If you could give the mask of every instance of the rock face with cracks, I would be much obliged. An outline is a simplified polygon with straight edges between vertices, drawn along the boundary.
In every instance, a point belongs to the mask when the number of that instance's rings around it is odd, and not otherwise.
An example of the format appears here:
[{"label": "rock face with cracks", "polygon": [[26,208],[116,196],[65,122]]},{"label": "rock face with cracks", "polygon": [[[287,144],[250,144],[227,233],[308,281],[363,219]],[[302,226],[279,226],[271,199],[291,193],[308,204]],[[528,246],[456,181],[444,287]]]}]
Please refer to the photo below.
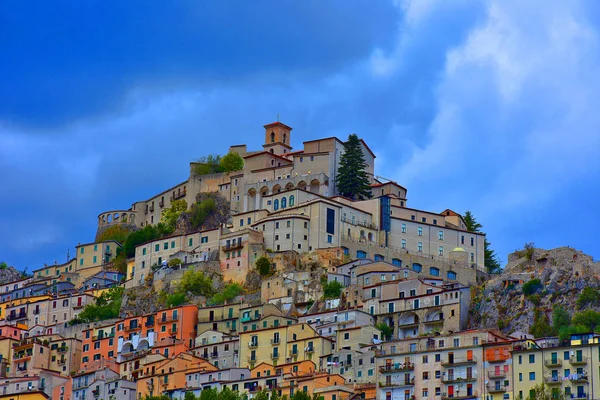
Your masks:
[{"label": "rock face with cracks", "polygon": [[[569,247],[562,247],[551,250],[546,250],[535,248],[515,252],[509,255],[508,263],[502,273],[493,277],[482,285],[477,287],[472,287],[472,298],[469,321],[469,328],[498,328],[507,333],[518,331],[528,332],[534,320],[535,309],[547,315],[551,324],[553,306],[561,306],[572,315],[579,310],[576,303],[581,291],[586,287],[600,288],[600,262],[594,262],[592,257]],[[529,284],[534,289],[524,292],[522,286],[535,279],[540,280],[540,285]]]}]

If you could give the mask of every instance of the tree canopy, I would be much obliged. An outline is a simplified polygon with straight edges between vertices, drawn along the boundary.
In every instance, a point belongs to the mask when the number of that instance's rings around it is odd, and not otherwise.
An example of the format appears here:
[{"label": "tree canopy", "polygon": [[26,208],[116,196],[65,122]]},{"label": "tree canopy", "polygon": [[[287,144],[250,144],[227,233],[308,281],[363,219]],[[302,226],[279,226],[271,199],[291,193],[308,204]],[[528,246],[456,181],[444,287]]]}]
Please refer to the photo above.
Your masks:
[{"label": "tree canopy", "polygon": [[336,281],[332,281],[323,286],[325,300],[326,299],[335,299],[340,297],[342,292],[342,290],[344,287],[341,282]]},{"label": "tree canopy", "polygon": [[243,158],[239,154],[234,152],[231,152],[226,155],[220,160],[220,167],[222,168],[223,172],[227,172],[238,171],[243,169],[244,163]]},{"label": "tree canopy", "polygon": [[[502,269],[499,258],[496,252],[491,248],[491,244],[485,236],[484,245],[484,263],[487,269],[488,273],[499,273]],[[482,233],[483,226],[478,222],[474,216],[470,211],[466,211],[463,216],[464,221],[468,231],[473,232]]]},{"label": "tree canopy", "polygon": [[367,199],[371,197],[370,180],[366,171],[367,167],[362,150],[360,140],[356,134],[350,134],[348,139],[344,144],[344,153],[341,155],[339,168],[336,178],[337,190],[340,195],[355,200]]},{"label": "tree canopy", "polygon": [[100,321],[119,317],[124,288],[116,286],[103,293],[95,300],[95,304],[90,304],[86,305],[80,314],[69,323],[73,324],[91,322]]},{"label": "tree canopy", "polygon": [[216,154],[212,154],[207,156],[204,156],[196,160],[192,170],[198,175],[204,175],[216,173],[223,172],[223,170],[220,164],[221,156]]},{"label": "tree canopy", "polygon": [[267,257],[263,256],[256,260],[255,265],[258,271],[261,276],[266,276],[270,275],[271,271],[271,262]]},{"label": "tree canopy", "polygon": [[179,199],[171,202],[171,207],[164,208],[161,213],[161,222],[164,223],[168,230],[173,231],[176,229],[176,224],[178,219],[182,213],[186,212],[188,207],[185,199]]}]

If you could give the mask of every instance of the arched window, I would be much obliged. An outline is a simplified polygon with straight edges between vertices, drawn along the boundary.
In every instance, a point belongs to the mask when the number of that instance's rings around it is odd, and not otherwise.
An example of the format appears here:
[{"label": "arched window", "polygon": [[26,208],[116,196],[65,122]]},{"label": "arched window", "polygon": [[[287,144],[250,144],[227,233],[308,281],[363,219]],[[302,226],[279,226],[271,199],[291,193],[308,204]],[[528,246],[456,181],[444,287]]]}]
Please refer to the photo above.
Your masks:
[{"label": "arched window", "polygon": [[422,272],[422,265],[417,263],[413,263],[412,266],[413,271],[417,272],[418,273]]},{"label": "arched window", "polygon": [[294,195],[290,195],[289,201],[289,205],[290,207],[294,206],[295,202],[295,197]]},{"label": "arched window", "polygon": [[357,258],[360,259],[365,259],[367,256],[366,252],[359,250],[357,252]]},{"label": "arched window", "polygon": [[448,271],[447,274],[448,279],[452,280],[456,280],[457,279],[457,275],[456,272],[450,271]]},{"label": "arched window", "polygon": [[283,197],[281,200],[281,206],[282,210],[284,207],[285,209],[287,205],[287,201],[286,197]]},{"label": "arched window", "polygon": [[349,256],[349,249],[346,247],[342,247],[343,253],[345,256]]},{"label": "arched window", "polygon": [[286,143],[287,135],[285,132],[283,135],[283,142]]},{"label": "arched window", "polygon": [[279,200],[277,199],[275,199],[273,203],[273,210],[275,211],[279,209]]},{"label": "arched window", "polygon": [[271,143],[275,142],[275,134],[272,130],[271,135]]},{"label": "arched window", "polygon": [[369,241],[373,241],[373,234],[374,233],[370,232],[368,234],[368,239]]},{"label": "arched window", "polygon": [[[270,149],[270,153],[274,154],[272,153],[274,153],[274,149]],[[274,160],[272,160],[272,166],[274,164]]]},{"label": "arched window", "polygon": [[440,275],[440,271],[439,268],[434,267],[430,267],[430,275],[434,276],[438,276]]},{"label": "arched window", "polygon": [[374,260],[377,261],[384,261],[384,256],[379,254],[375,254]]},{"label": "arched window", "polygon": [[395,258],[393,259],[392,260],[392,264],[396,266],[402,266],[402,260]]}]

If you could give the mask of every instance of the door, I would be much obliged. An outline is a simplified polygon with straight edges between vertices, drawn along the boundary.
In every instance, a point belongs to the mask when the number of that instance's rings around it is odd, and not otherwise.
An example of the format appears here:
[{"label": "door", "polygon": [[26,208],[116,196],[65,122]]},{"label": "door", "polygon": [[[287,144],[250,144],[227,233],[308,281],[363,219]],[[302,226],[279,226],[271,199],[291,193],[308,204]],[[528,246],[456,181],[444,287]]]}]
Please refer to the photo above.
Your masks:
[{"label": "door", "polygon": [[209,321],[214,321],[214,311],[210,311],[209,316]]},{"label": "door", "polygon": [[77,303],[78,307],[81,307],[82,305],[82,297],[80,297],[77,299]]},{"label": "door", "polygon": [[448,362],[449,364],[453,364],[454,362],[454,355],[451,351],[451,353],[448,353]]},{"label": "door", "polygon": [[473,386],[472,384],[468,384],[467,387],[467,396],[472,396],[473,394]]},{"label": "door", "polygon": [[558,361],[558,356],[556,352],[555,352],[551,354],[551,361],[553,365],[557,365]]},{"label": "door", "polygon": [[473,350],[468,350],[467,353],[467,359],[468,361],[472,361],[473,359]]},{"label": "door", "polygon": [[494,376],[496,376],[497,377],[501,375],[501,373],[500,366],[498,365],[495,366]]},{"label": "door", "polygon": [[448,397],[450,398],[454,397],[454,387],[455,386],[451,385],[449,386],[448,387]]}]

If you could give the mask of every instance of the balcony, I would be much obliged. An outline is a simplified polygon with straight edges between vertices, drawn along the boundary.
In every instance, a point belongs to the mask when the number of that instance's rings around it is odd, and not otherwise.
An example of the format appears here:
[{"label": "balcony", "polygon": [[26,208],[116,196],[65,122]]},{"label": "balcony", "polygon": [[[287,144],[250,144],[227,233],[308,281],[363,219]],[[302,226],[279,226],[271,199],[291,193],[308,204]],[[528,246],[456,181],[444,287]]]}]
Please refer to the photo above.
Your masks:
[{"label": "balcony", "polygon": [[186,196],[186,189],[182,190],[180,190],[176,192],[173,193],[173,196],[171,196],[171,201],[176,200],[182,198]]},{"label": "balcony", "polygon": [[251,348],[257,348],[258,346],[258,342],[256,342],[250,341],[252,342],[248,342],[248,347]]},{"label": "balcony", "polygon": [[134,325],[124,326],[124,331],[126,332],[141,329],[141,325],[136,324]]},{"label": "balcony", "polygon": [[405,372],[414,370],[414,364],[410,363],[402,364],[398,363],[396,364],[388,364],[379,367],[380,372],[385,373],[401,372]]},{"label": "balcony", "polygon": [[573,365],[583,365],[587,364],[587,359],[588,358],[584,357],[571,356],[569,359],[570,364]]},{"label": "balcony", "polygon": [[57,364],[60,365],[64,365],[66,364],[66,360],[65,358],[61,358],[57,360]]},{"label": "balcony", "polygon": [[550,368],[555,367],[560,367],[562,364],[562,360],[557,358],[555,359],[550,359],[544,360],[544,364],[545,366]]},{"label": "balcony", "polygon": [[92,392],[93,396],[97,398],[98,396],[99,398],[100,393],[99,389],[96,389],[92,390]]},{"label": "balcony", "polygon": [[169,335],[170,334],[174,334],[178,333],[178,331],[177,327],[174,327],[168,330]]},{"label": "balcony", "polygon": [[84,308],[84,304],[78,303],[79,304],[75,304],[71,307],[74,309],[80,309]]},{"label": "balcony", "polygon": [[469,365],[476,364],[477,362],[477,357],[473,357],[469,359],[466,358],[462,359],[455,358],[454,360],[450,361],[451,360],[443,361],[441,364],[442,366],[447,367],[451,367],[465,365]]},{"label": "balcony", "polygon": [[68,351],[68,347],[66,346],[62,346],[57,348],[57,352],[60,354],[62,353],[66,353]]},{"label": "balcony", "polygon": [[476,381],[477,379],[476,375],[473,374],[469,375],[468,374],[464,376],[451,375],[445,376],[442,377],[441,381],[446,384],[451,383],[468,382],[472,381]]},{"label": "balcony", "polygon": [[588,383],[588,378],[587,374],[573,374],[569,377],[569,381],[576,384],[587,383]]},{"label": "balcony", "polygon": [[499,363],[504,362],[508,359],[511,358],[509,353],[504,353],[504,352],[499,354],[495,354],[485,360],[489,363]]},{"label": "balcony", "polygon": [[503,385],[487,385],[487,389],[488,393],[492,394],[497,393],[505,393],[507,390],[505,386]]},{"label": "balcony", "polygon": [[560,377],[556,376],[547,376],[545,379],[545,383],[548,385],[561,385],[562,383],[562,381]]},{"label": "balcony", "polygon": [[470,393],[461,393],[461,391],[457,391],[457,392],[453,394],[448,394],[450,393],[443,392],[441,396],[442,400],[448,400],[452,399],[455,400],[470,399],[474,399],[479,397],[477,391],[473,391]]},{"label": "balcony", "polygon": [[39,308],[35,308],[33,311],[34,316],[35,315],[39,315],[40,314],[40,310]]},{"label": "balcony", "polygon": [[272,345],[277,345],[281,343],[279,338],[275,338],[277,339],[271,339],[270,342]]},{"label": "balcony", "polygon": [[179,315],[173,315],[169,316],[166,316],[162,318],[158,321],[158,325],[159,324],[167,323],[177,321],[179,320]]},{"label": "balcony", "polygon": [[589,399],[589,398],[588,394],[584,393],[572,393],[571,396],[571,398],[576,399]]},{"label": "balcony", "polygon": [[24,361],[29,360],[32,356],[34,354],[30,353],[15,353],[13,357],[13,361]]},{"label": "balcony", "polygon": [[260,319],[261,315],[259,313],[258,315],[250,316],[251,315],[242,316],[242,318],[240,319],[242,323],[251,322],[251,321]]},{"label": "balcony", "polygon": [[160,208],[164,207],[164,200],[160,200],[158,204]]},{"label": "balcony", "polygon": [[414,386],[415,380],[414,376],[413,378],[401,380],[396,382],[392,382],[391,380],[384,382],[379,382],[379,387],[383,388],[402,387],[410,386]]},{"label": "balcony", "polygon": [[271,359],[276,360],[277,358],[278,360],[280,356],[279,353],[271,353]]},{"label": "balcony", "polygon": [[147,320],[145,323],[145,327],[153,327],[155,323],[154,320]]},{"label": "balcony", "polygon": [[149,208],[149,212],[154,212],[155,208],[154,205],[151,205]]},{"label": "balcony", "polygon": [[310,354],[314,353],[314,347],[306,347],[305,350],[305,352]]},{"label": "balcony", "polygon": [[256,363],[256,358],[250,357],[250,356],[246,359],[248,359],[248,363],[252,364]]},{"label": "balcony", "polygon": [[228,245],[221,246],[221,250],[227,252],[227,251],[231,251],[239,249],[241,249],[244,247],[242,243],[240,241],[236,241],[238,242]]},{"label": "balcony", "polygon": [[290,350],[289,353],[289,357],[296,357],[298,356],[298,352],[296,351]]},{"label": "balcony", "polygon": [[347,223],[352,225],[364,227],[370,229],[378,230],[378,228],[377,224],[372,223],[364,221],[359,221],[355,219],[353,222],[350,218],[342,217],[341,222],[343,223]]},{"label": "balcony", "polygon": [[210,354],[210,358],[218,358],[219,354],[218,356],[218,352],[211,352]]},{"label": "balcony", "polygon": [[505,378],[506,376],[506,372],[504,371],[488,371],[488,377],[491,379],[498,379]]}]

